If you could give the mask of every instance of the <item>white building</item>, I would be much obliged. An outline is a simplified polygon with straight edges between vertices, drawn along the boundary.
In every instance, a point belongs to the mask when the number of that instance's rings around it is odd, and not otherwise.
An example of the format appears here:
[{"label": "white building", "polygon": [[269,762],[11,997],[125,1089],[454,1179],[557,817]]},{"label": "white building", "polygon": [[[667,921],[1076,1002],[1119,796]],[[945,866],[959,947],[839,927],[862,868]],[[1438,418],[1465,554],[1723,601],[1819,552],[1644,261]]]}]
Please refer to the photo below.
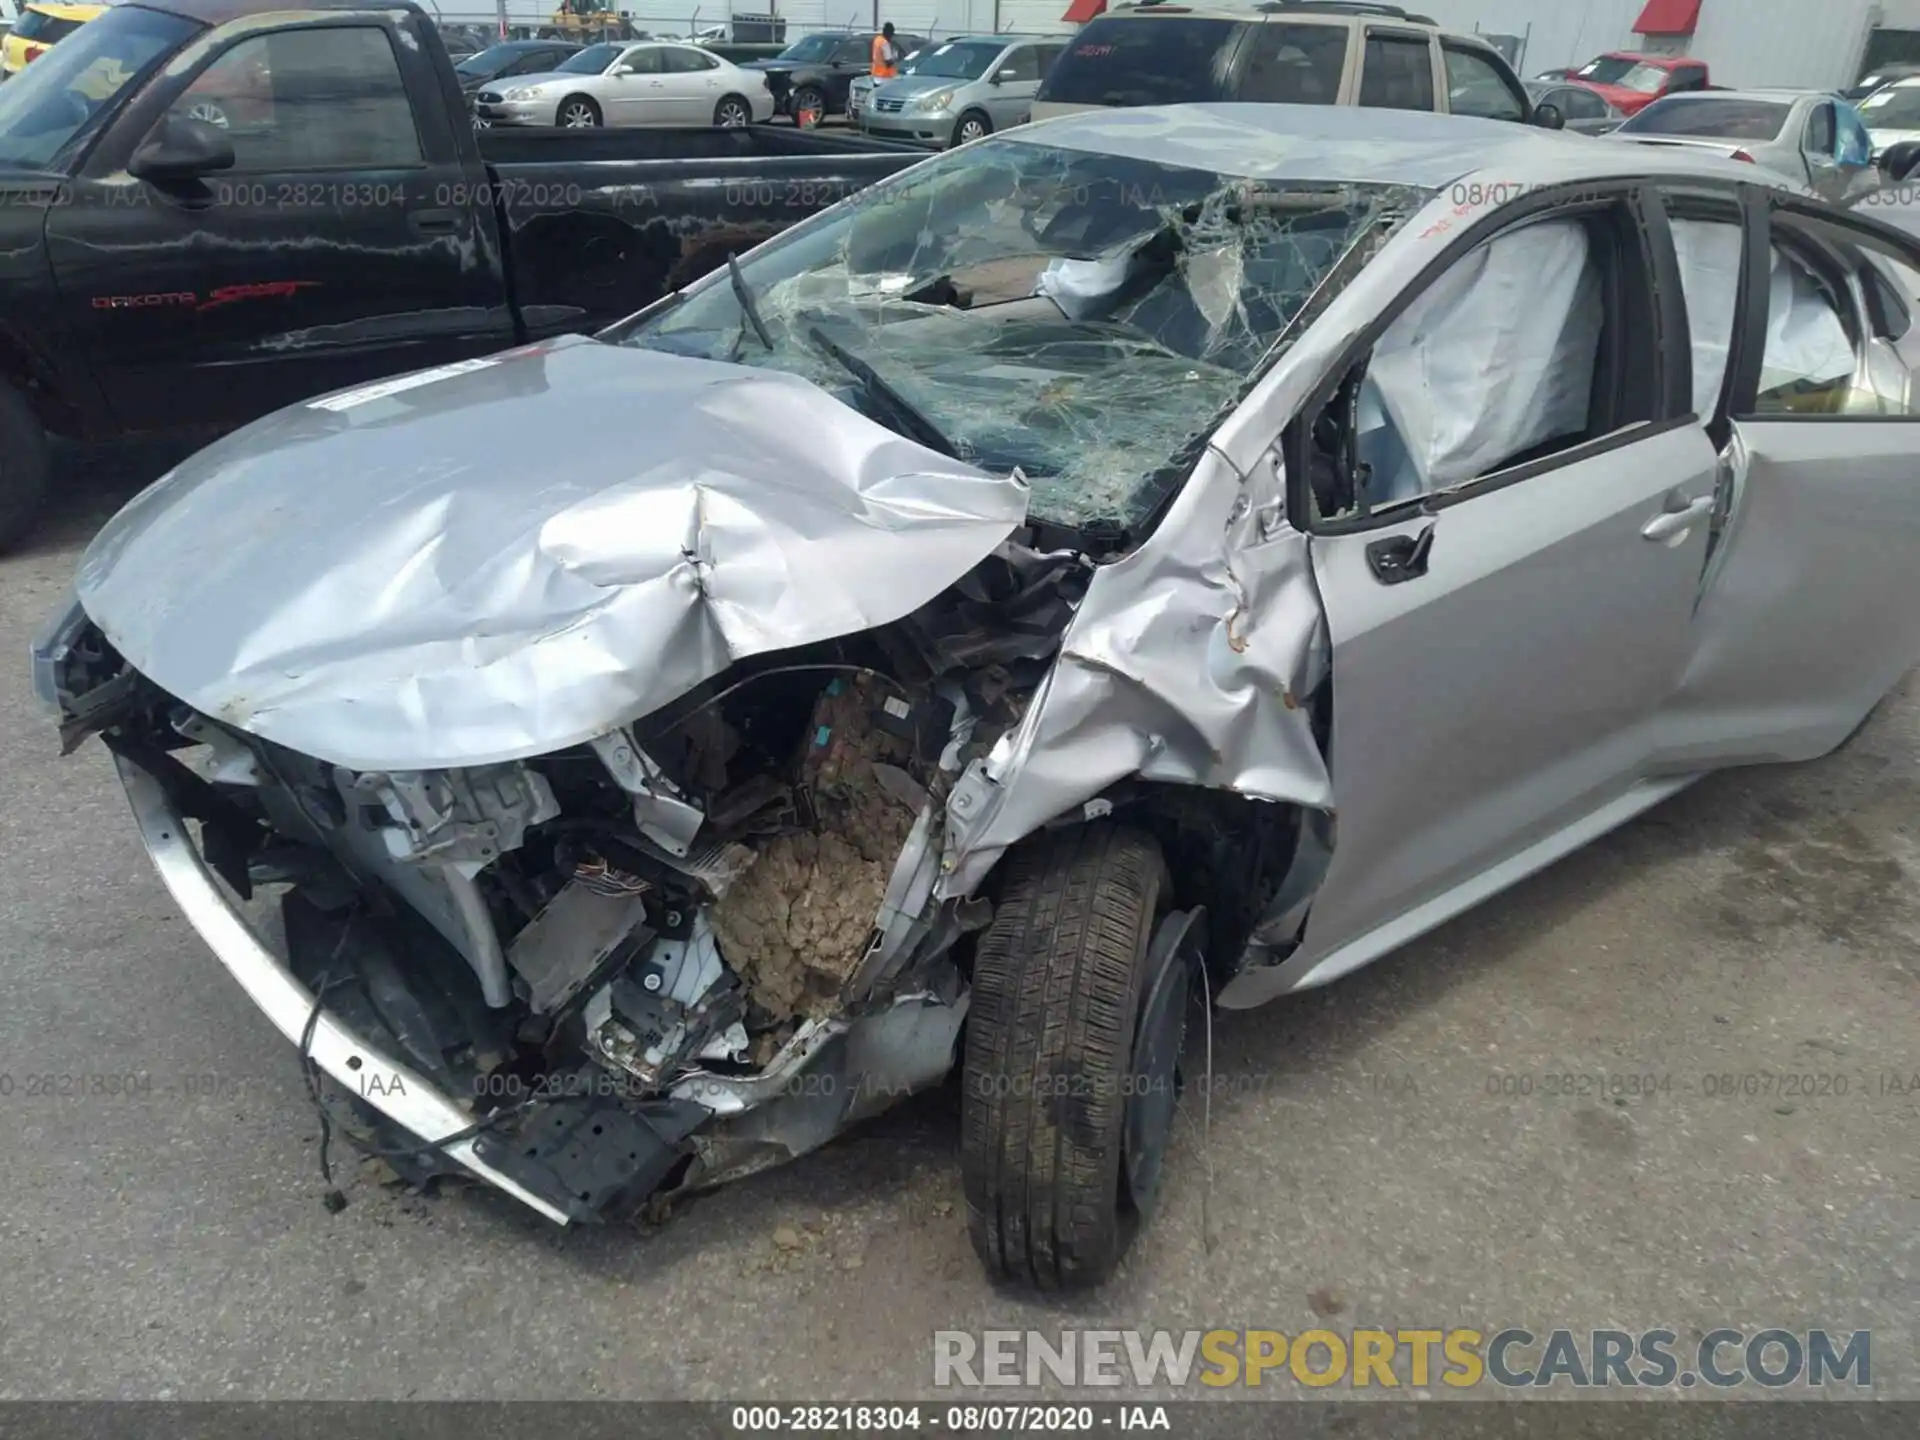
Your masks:
[{"label": "white building", "polygon": [[1873,66],[1903,59],[1920,63],[1920,0],[1400,0],[1406,9],[1426,14],[1449,29],[1515,37],[1519,47],[1518,68],[1528,76],[1553,68],[1575,66],[1607,50],[1643,50],[1695,56],[1707,62],[1713,83],[1734,87],[1765,86],[1844,88]]}]

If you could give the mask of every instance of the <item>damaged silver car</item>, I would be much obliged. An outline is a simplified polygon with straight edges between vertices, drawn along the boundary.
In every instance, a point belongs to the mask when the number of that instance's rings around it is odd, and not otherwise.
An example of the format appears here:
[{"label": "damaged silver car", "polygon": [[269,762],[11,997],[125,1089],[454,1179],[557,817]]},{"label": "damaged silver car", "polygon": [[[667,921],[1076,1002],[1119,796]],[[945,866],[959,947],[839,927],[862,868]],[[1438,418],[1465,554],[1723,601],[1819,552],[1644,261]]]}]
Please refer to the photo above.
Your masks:
[{"label": "damaged silver car", "polygon": [[1099,1282],[1153,1207],[1198,1005],[1243,1007],[1335,980],[1723,765],[1814,757],[1840,744],[1920,652],[1920,431],[1914,430],[1920,254],[1902,233],[1825,207],[1735,163],[1398,111],[1202,105],[1068,116],[946,153],[811,219],[617,328],[329,395],[280,413],[196,455],[136,499],[98,535],[34,662],[69,749],[96,733],[112,753],[160,875],[217,956],[300,1053],[327,1121],[406,1176],[477,1175],[559,1223],[618,1215],[788,1159],[958,1068],[965,1196],[976,1248],[993,1275],[1049,1289]]}]

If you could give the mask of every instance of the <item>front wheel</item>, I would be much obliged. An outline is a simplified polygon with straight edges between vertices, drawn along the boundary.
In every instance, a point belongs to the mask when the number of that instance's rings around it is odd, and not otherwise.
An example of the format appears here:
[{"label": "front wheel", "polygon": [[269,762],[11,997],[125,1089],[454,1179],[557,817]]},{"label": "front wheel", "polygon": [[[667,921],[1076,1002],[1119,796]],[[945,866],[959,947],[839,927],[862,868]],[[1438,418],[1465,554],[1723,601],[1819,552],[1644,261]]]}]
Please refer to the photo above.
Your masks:
[{"label": "front wheel", "polygon": [[826,96],[818,86],[804,85],[793,91],[790,101],[790,108],[796,124],[802,128],[816,128],[826,115]]},{"label": "front wheel", "polygon": [[951,146],[959,146],[984,137],[991,132],[991,125],[984,115],[974,112],[968,112],[961,117],[956,124],[950,140]]},{"label": "front wheel", "polygon": [[1111,1276],[1152,1204],[1168,1129],[1195,955],[1184,941],[1172,948],[1154,943],[1169,882],[1159,845],[1144,833],[1107,822],[1042,835],[1012,851],[1000,901],[975,953],[962,1080],[962,1174],[972,1243],[990,1277],[1048,1292],[1098,1285]]},{"label": "front wheel", "polygon": [[726,96],[717,104],[713,124],[720,128],[741,128],[750,124],[752,119],[751,112],[747,102],[737,96]]},{"label": "front wheel", "polygon": [[601,111],[592,99],[582,96],[574,96],[562,102],[557,111],[557,124],[562,128],[595,128],[602,124]]}]

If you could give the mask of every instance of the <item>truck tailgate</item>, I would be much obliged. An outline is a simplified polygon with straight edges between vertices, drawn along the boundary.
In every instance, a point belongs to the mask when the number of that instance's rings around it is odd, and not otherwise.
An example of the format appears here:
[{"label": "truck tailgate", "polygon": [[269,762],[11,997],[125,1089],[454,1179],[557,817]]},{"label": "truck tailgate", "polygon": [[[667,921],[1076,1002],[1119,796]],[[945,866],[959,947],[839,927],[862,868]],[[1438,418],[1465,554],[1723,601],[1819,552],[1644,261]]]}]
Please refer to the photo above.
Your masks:
[{"label": "truck tailgate", "polygon": [[610,324],[839,200],[928,157],[924,147],[764,125],[737,129],[477,132],[507,249],[509,282],[529,339]]}]

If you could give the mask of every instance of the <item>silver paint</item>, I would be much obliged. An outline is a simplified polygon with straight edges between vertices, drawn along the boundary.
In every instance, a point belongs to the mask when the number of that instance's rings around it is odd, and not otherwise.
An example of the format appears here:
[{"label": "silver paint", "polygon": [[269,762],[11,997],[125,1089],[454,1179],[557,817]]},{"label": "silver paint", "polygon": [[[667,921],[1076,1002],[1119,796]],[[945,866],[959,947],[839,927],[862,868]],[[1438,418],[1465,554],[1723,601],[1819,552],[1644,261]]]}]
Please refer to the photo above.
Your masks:
[{"label": "silver paint", "polygon": [[184,702],[240,730],[351,769],[428,770],[530,757],[584,742],[657,709],[742,658],[866,630],[908,614],[985,557],[1024,517],[1026,487],[941,457],[893,434],[796,377],[618,348],[576,338],[512,352],[490,365],[361,403],[315,402],[281,411],[199,453],[137,497],[102,530],[81,561],[77,591],[86,610],[134,667]]}]

